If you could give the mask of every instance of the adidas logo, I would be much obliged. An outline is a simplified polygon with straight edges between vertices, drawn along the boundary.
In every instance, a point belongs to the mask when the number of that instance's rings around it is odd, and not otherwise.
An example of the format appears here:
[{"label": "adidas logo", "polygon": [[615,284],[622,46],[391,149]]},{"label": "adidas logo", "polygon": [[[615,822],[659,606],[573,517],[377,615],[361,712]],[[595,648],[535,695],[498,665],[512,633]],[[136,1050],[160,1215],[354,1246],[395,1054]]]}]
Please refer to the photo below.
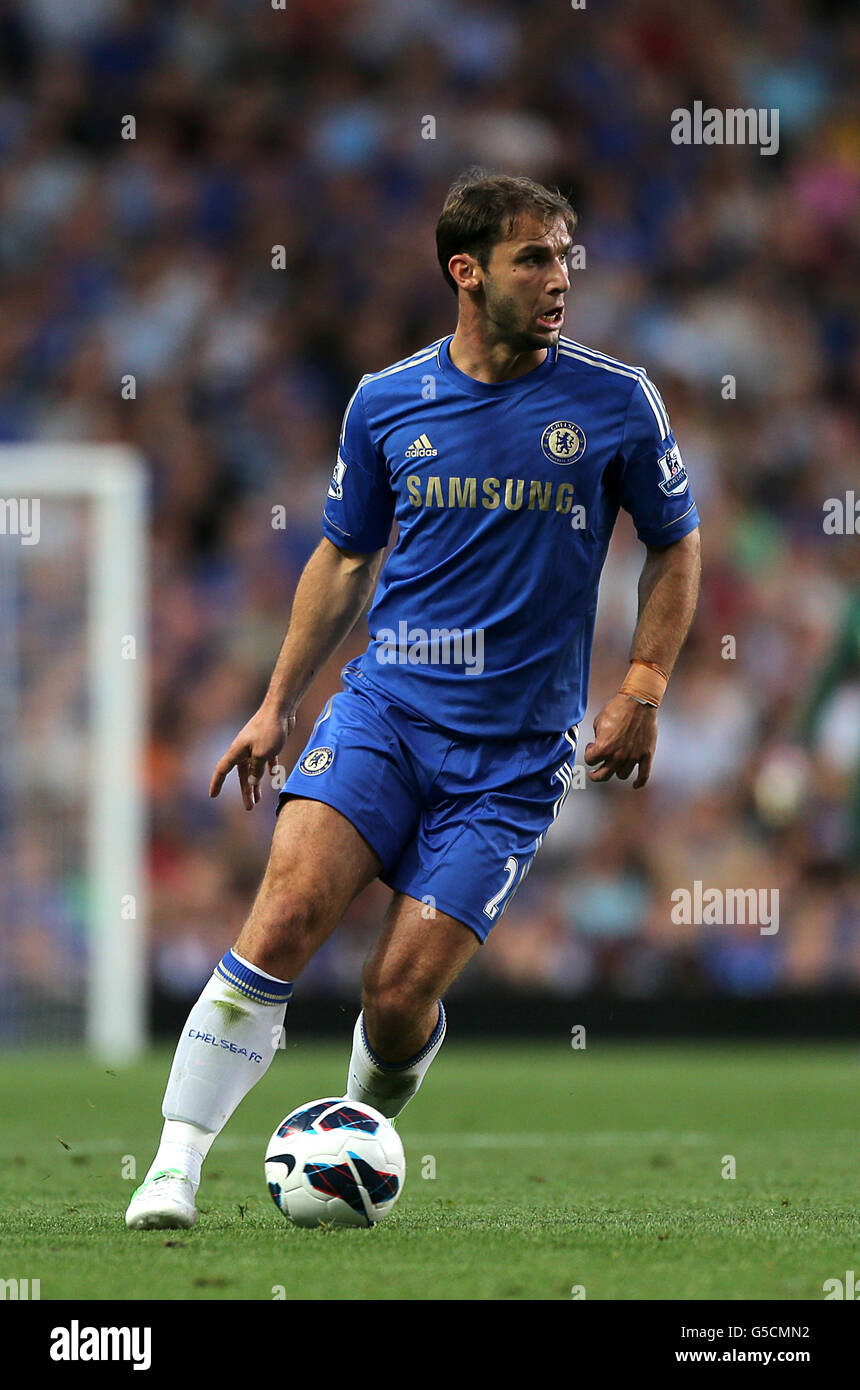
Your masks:
[{"label": "adidas logo", "polygon": [[437,456],[438,450],[433,447],[427,435],[423,433],[405,450],[405,458],[428,458]]}]

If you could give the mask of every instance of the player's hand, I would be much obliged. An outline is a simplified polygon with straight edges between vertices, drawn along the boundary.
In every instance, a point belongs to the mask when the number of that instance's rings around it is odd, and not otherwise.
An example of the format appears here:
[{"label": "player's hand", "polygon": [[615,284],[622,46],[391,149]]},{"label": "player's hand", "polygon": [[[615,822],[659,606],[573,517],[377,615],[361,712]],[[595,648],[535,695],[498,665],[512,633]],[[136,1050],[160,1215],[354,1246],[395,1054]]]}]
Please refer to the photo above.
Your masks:
[{"label": "player's hand", "polygon": [[260,782],[266,767],[273,776],[278,764],[277,756],[295,724],[295,713],[284,714],[264,704],[241,730],[215,768],[209,791],[210,797],[217,797],[228,773],[233,767],[237,767],[243,803],[246,810],[251,810],[260,800]]},{"label": "player's hand", "polygon": [[642,705],[630,696],[618,694],[605,705],[594,721],[594,740],[587,745],[584,754],[584,762],[595,770],[588,773],[589,781],[606,782],[614,776],[626,781],[638,764],[638,774],[633,786],[639,789],[648,782],[657,739],[657,711],[655,707]]}]

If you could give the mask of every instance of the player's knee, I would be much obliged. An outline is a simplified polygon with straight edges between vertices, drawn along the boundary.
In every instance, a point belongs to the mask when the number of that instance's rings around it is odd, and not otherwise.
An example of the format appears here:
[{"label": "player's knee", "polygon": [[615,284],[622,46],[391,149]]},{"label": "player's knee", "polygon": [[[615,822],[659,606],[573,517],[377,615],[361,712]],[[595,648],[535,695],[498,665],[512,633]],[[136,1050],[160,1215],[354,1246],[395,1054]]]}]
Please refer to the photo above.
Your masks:
[{"label": "player's knee", "polygon": [[423,1014],[432,1000],[425,990],[412,986],[407,982],[392,983],[365,981],[362,994],[362,1003],[368,1032],[383,1052],[398,1045],[401,1039],[412,1032],[417,1018]]},{"label": "player's knee", "polygon": [[262,892],[237,948],[242,955],[243,937],[253,954],[253,964],[279,978],[295,978],[317,949],[325,935],[326,906],[319,896],[270,879],[267,891]]}]

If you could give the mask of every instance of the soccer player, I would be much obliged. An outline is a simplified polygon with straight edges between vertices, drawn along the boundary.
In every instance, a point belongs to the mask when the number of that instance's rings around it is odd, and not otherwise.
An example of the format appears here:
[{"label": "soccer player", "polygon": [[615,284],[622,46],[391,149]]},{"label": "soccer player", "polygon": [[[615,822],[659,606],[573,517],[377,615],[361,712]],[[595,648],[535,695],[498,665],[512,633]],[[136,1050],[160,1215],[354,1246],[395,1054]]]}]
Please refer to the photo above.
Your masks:
[{"label": "soccer player", "polygon": [[[377,876],[393,890],[388,913],[364,969],[345,1094],[395,1117],[417,1091],[446,1034],[442,997],[503,914],[565,799],[586,699],[599,577],[619,508],[627,509],[646,548],[630,668],[598,715],[584,756],[593,782],[649,778],[657,737],[657,710],[695,609],[699,574],[698,516],[664,404],[645,371],[561,336],[575,215],[564,198],[523,177],[489,176],[477,171],[461,177],[448,193],[435,233],[442,274],[459,301],[455,333],[382,370],[363,376],[346,408],[318,546],[299,580],[286,636],[265,699],[214,770],[212,797],[235,766],[245,808],[254,808],[315,675],[352,628],[378,582],[367,650],[342,671],[343,689],[322,708],[306,747],[282,789],[267,869],[247,922],[194,1005],[178,1045],[162,1106],[165,1123],[157,1154],[126,1215],[130,1227],[191,1226],[203,1161],[214,1139],[273,1058],[294,982],[360,891]],[[394,519],[398,537],[383,566]]]}]

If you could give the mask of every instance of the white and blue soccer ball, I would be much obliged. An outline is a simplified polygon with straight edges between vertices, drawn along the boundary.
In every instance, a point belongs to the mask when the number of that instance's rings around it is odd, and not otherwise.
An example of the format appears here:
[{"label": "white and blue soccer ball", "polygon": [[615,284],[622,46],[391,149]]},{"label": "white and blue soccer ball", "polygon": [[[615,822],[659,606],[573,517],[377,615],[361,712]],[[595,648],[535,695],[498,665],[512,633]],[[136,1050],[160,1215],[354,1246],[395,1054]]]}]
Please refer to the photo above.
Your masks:
[{"label": "white and blue soccer ball", "polygon": [[403,1145],[391,1122],[373,1107],[345,1098],[326,1098],[306,1103],[286,1116],[269,1141],[265,1158],[265,1175],[271,1197],[285,1218],[302,1228],[325,1224],[366,1227],[375,1225],[390,1213],[402,1192],[406,1166]]}]

